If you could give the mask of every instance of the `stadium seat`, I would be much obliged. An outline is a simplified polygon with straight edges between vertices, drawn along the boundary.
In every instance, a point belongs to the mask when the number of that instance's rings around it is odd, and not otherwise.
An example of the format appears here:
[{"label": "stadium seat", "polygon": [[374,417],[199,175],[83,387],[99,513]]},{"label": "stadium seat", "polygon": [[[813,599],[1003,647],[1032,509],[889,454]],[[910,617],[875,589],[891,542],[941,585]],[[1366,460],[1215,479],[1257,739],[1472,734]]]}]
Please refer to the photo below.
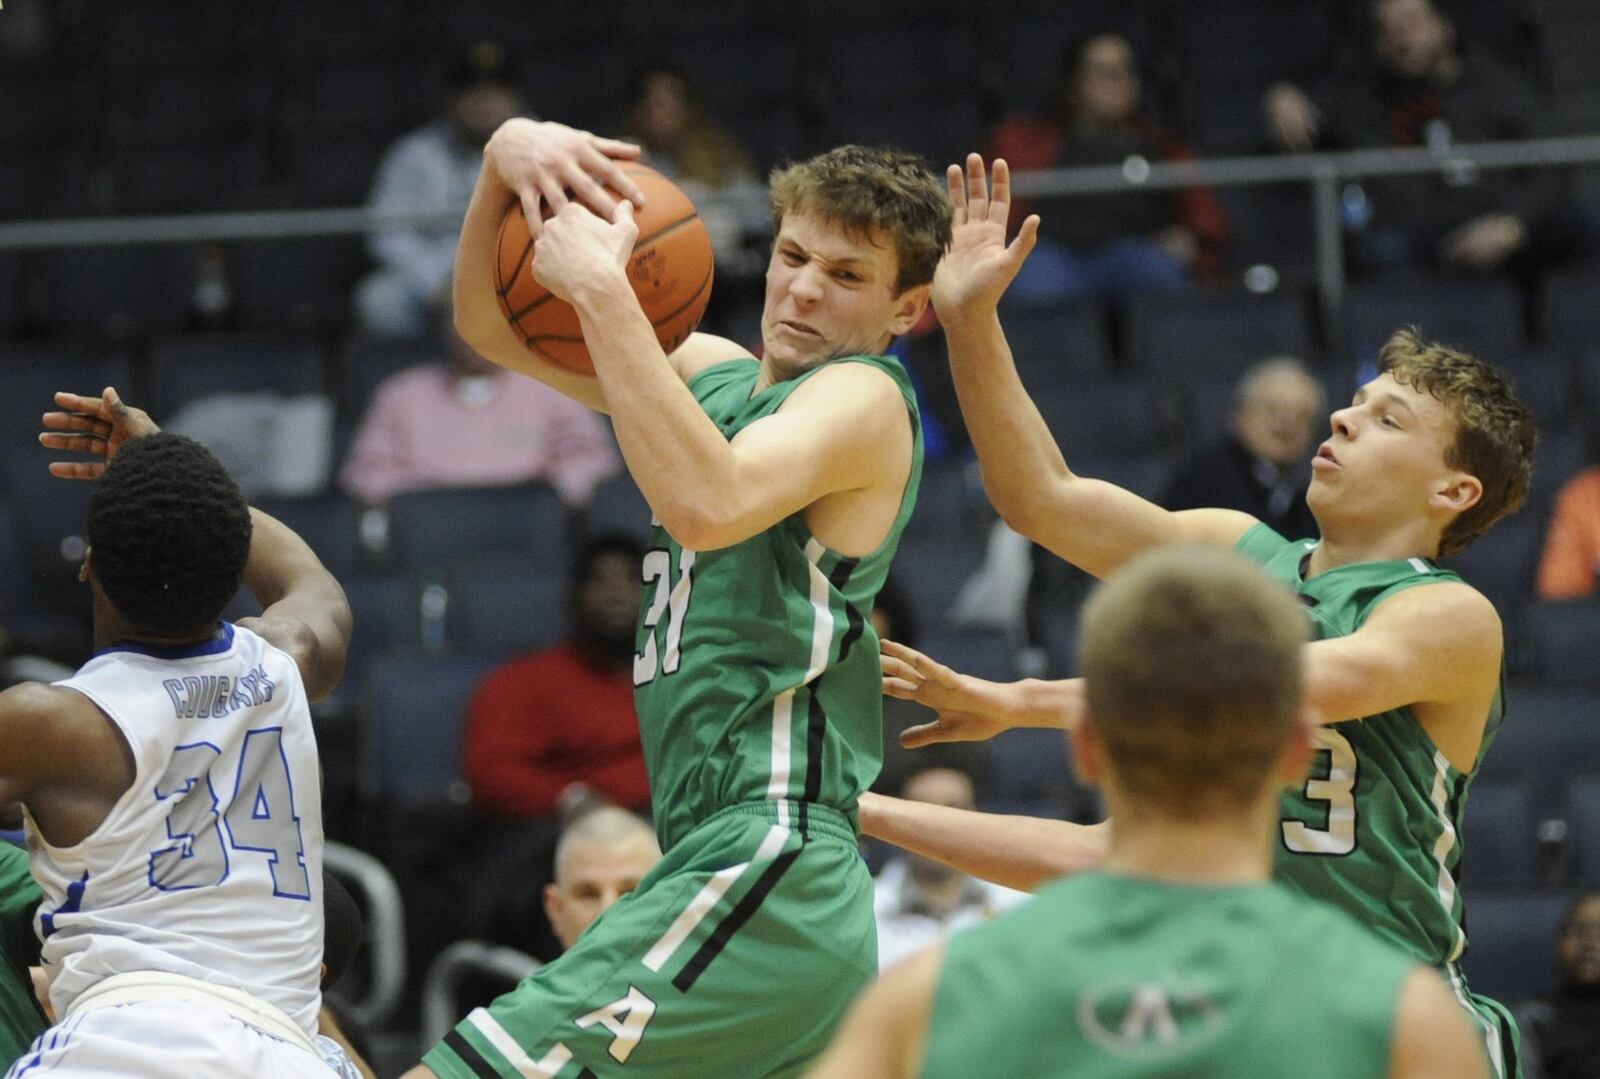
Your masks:
[{"label": "stadium seat", "polygon": [[1543,539],[1546,522],[1542,513],[1524,511],[1496,523],[1492,529],[1476,540],[1464,552],[1441,561],[1443,565],[1460,573],[1467,582],[1485,594],[1495,607],[1509,633],[1519,624],[1522,607],[1532,598],[1535,573]]},{"label": "stadium seat", "polygon": [[1160,422],[1161,412],[1149,385],[1143,379],[1132,376],[1112,376],[1070,387],[1038,387],[1030,394],[1070,465],[1082,459],[1160,453],[1167,440]]},{"label": "stadium seat", "polygon": [[568,565],[567,512],[552,489],[544,486],[521,485],[515,486],[449,489],[410,492],[394,496],[389,505],[389,555],[399,566],[414,569],[442,567],[472,556],[497,551],[524,551],[548,569],[563,570]]},{"label": "stadium seat", "polygon": [[946,459],[925,463],[915,508],[903,534],[903,543],[939,542],[964,542],[980,546],[985,543],[989,528],[995,519],[995,514],[984,496],[978,479],[963,462]]},{"label": "stadium seat", "polygon": [[1573,751],[1593,739],[1600,728],[1600,702],[1591,690],[1579,687],[1553,687],[1515,682],[1507,691],[1504,720],[1480,767],[1479,779],[1492,780],[1520,779],[1530,784],[1537,816],[1542,819],[1560,816],[1563,808],[1560,802],[1567,777],[1590,764]]},{"label": "stadium seat", "polygon": [[116,82],[112,99],[114,131],[119,146],[195,146],[215,139],[265,135],[278,97],[277,75],[270,61],[239,56],[195,61],[193,51],[180,61],[145,66],[123,74]]},{"label": "stadium seat", "polygon": [[932,633],[924,636],[918,643],[919,650],[941,663],[961,673],[992,681],[1006,682],[1017,680],[1018,674],[1011,646],[1004,632],[997,630],[963,630],[952,632]]},{"label": "stadium seat", "polygon": [[[1575,880],[1585,886],[1600,886],[1600,775],[1588,775],[1573,781],[1567,788],[1567,818],[1569,826],[1569,843]],[[1594,733],[1592,729],[1587,734],[1592,741]]]},{"label": "stadium seat", "polygon": [[296,199],[300,204],[315,207],[353,207],[364,203],[372,187],[379,164],[392,140],[380,135],[349,135],[316,137],[299,132],[286,150],[288,179]]},{"label": "stadium seat", "polygon": [[180,329],[188,319],[196,278],[195,249],[184,245],[150,246],[80,247],[51,250],[43,254],[44,304],[38,313],[42,331],[50,336],[71,338],[94,337],[125,339],[133,335],[170,332]]},{"label": "stadium seat", "polygon": [[1109,374],[1112,366],[1104,313],[1098,305],[1086,302],[1040,303],[1013,303],[1002,304],[1001,319],[1021,378],[1030,391],[1038,387],[1075,383]]},{"label": "stadium seat", "polygon": [[338,493],[294,498],[280,497],[262,497],[254,503],[257,508],[281,521],[305,540],[329,571],[342,578],[356,568],[361,556],[359,529],[360,506]]},{"label": "stadium seat", "polygon": [[325,236],[238,242],[228,246],[225,254],[235,313],[242,327],[264,329],[320,330],[339,325],[347,318],[350,292],[364,264],[365,256],[361,236]]},{"label": "stadium seat", "polygon": [[18,252],[0,252],[0,341],[14,337],[22,325],[25,317],[22,289],[24,266],[23,258]]},{"label": "stadium seat", "polygon": [[1539,669],[1545,681],[1554,685],[1600,684],[1600,664],[1596,663],[1595,643],[1600,640],[1600,601],[1577,600],[1577,601],[1534,603],[1530,609],[1531,641]]},{"label": "stadium seat", "polygon": [[591,536],[617,532],[634,536],[643,543],[648,542],[652,532],[652,511],[630,475],[622,471],[597,485],[590,500],[580,513],[584,534]]},{"label": "stadium seat", "polygon": [[1522,352],[1527,346],[1521,300],[1513,284],[1501,279],[1472,280],[1407,274],[1387,277],[1355,285],[1347,293],[1345,312],[1345,355],[1360,361],[1375,361],[1380,347],[1398,328],[1416,326],[1425,340],[1436,341],[1493,362],[1500,357]]},{"label": "stadium seat", "polygon": [[185,403],[215,394],[273,392],[287,397],[323,393],[326,385],[324,356],[314,338],[264,333],[214,334],[208,333],[169,337],[153,343],[149,351],[149,409],[155,416],[169,418]]},{"label": "stadium seat", "polygon": [[415,648],[419,642],[419,598],[416,583],[410,577],[363,573],[350,573],[339,578],[352,610],[354,629],[347,662],[346,689],[354,685],[371,659],[396,649]]},{"label": "stadium seat", "polygon": [[421,364],[441,362],[441,348],[431,340],[416,337],[373,335],[357,332],[348,337],[339,351],[336,378],[336,399],[341,415],[352,421],[359,421],[369,409],[379,386],[393,374]]},{"label": "stadium seat", "polygon": [[453,646],[472,652],[500,655],[534,651],[557,643],[568,634],[567,594],[570,572],[548,567],[541,558],[519,553],[482,556],[451,568],[446,581],[448,599],[447,634]]},{"label": "stadium seat", "polygon": [[437,75],[426,54],[408,50],[374,53],[364,50],[362,55],[334,54],[304,58],[296,71],[296,109],[304,132],[312,137],[365,136],[380,135],[391,139],[430,120],[442,88],[437,85]]},{"label": "stadium seat", "polygon": [[1540,311],[1540,327],[1542,339],[1547,345],[1573,352],[1590,352],[1600,340],[1600,306],[1594,299],[1600,295],[1600,262],[1589,262],[1555,269],[1546,275],[1543,282]]},{"label": "stadium seat", "polygon": [[1472,990],[1509,1004],[1547,993],[1555,988],[1555,943],[1560,920],[1570,898],[1559,891],[1535,890],[1475,890],[1465,894],[1466,924],[1469,946],[1462,965]]},{"label": "stadium seat", "polygon": [[1129,360],[1156,378],[1190,384],[1222,381],[1231,384],[1247,367],[1271,356],[1288,355],[1309,362],[1315,361],[1305,302],[1298,295],[1233,293],[1215,294],[1200,291],[1168,295],[1131,296],[1127,307]]},{"label": "stadium seat", "polygon": [[1586,443],[1590,438],[1600,438],[1600,430],[1591,435],[1585,430],[1582,421],[1556,426],[1541,427],[1529,497],[1530,506],[1548,506],[1564,483],[1591,461]]},{"label": "stadium seat", "polygon": [[376,803],[393,806],[447,799],[460,779],[465,710],[475,686],[495,664],[490,657],[469,655],[437,655],[412,651],[390,653],[369,665],[364,674],[364,768],[368,793]]},{"label": "stadium seat", "polygon": [[997,40],[995,69],[1004,81],[1004,101],[1006,108],[1038,114],[1048,113],[1054,105],[1049,99],[1058,75],[1063,47],[1085,33],[1107,28],[1128,36],[1147,71],[1153,64],[1159,17],[1152,5],[1129,4],[1123,0],[1078,0],[1068,5],[1057,0],[1018,0],[991,8]]},{"label": "stadium seat", "polygon": [[895,558],[894,569],[914,608],[918,624],[928,633],[940,626],[964,584],[978,568],[984,553],[982,544],[956,539],[931,537],[902,541]]},{"label": "stadium seat", "polygon": [[1091,820],[1099,817],[1094,794],[1077,783],[1072,773],[1065,732],[1051,729],[1025,728],[1006,732],[990,742],[994,757],[994,778],[991,791],[982,801],[985,810],[1078,820]]},{"label": "stadium seat", "polygon": [[1473,782],[1468,791],[1462,839],[1461,879],[1469,891],[1481,886],[1530,886],[1537,882],[1537,861],[1534,814],[1529,786],[1522,780],[1479,780]]}]

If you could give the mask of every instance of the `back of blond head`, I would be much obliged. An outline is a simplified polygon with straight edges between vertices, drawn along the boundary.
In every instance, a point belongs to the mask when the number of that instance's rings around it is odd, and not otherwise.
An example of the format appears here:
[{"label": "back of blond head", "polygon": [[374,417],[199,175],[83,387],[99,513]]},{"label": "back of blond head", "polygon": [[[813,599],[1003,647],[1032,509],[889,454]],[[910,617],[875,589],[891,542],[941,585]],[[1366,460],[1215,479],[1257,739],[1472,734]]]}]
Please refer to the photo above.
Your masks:
[{"label": "back of blond head", "polygon": [[1090,715],[1105,744],[1111,768],[1129,794],[1154,810],[1179,813],[1248,806],[1258,797],[1300,718],[1302,679],[1300,650],[1308,635],[1308,619],[1287,589],[1241,556],[1214,548],[1172,547],[1140,555],[1099,587],[1083,609],[1080,650]]}]

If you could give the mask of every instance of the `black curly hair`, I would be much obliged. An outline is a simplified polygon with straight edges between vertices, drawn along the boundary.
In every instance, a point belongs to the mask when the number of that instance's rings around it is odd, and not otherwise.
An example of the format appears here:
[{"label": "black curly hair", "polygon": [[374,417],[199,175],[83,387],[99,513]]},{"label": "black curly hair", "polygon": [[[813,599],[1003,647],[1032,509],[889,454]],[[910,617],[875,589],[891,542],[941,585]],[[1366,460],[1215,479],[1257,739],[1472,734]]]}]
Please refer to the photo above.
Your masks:
[{"label": "black curly hair", "polygon": [[224,467],[208,449],[187,437],[160,432],[124,444],[94,487],[89,502],[88,534],[94,576],[116,610],[140,634],[169,639],[203,635],[212,627],[240,585],[251,542],[252,524],[246,500]]}]

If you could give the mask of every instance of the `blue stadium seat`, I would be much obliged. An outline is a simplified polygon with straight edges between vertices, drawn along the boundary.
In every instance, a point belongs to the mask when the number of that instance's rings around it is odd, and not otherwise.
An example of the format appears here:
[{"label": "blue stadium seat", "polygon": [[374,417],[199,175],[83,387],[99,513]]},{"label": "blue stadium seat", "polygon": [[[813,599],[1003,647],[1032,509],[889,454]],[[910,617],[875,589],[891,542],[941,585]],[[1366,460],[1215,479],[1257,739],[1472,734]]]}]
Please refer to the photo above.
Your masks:
[{"label": "blue stadium seat", "polygon": [[40,328],[51,336],[73,338],[92,336],[122,339],[138,334],[171,332],[181,328],[188,319],[196,278],[195,250],[183,245],[63,248],[43,254],[44,304],[39,313]]},{"label": "blue stadium seat", "polygon": [[497,551],[523,551],[550,569],[562,570],[569,564],[567,512],[552,489],[544,486],[519,485],[515,486],[451,489],[411,492],[394,496],[389,505],[389,555],[400,566],[415,569],[446,566],[472,556]]},{"label": "blue stadium seat", "polygon": [[1502,279],[1471,280],[1407,274],[1378,279],[1352,286],[1346,297],[1345,355],[1360,361],[1376,360],[1378,349],[1398,328],[1417,325],[1423,338],[1458,348],[1491,362],[1527,349],[1521,300],[1514,285]]},{"label": "blue stadium seat", "polygon": [[1157,454],[1163,449],[1166,437],[1159,422],[1161,411],[1148,383],[1134,376],[1112,376],[1070,387],[1038,386],[1030,395],[1070,464],[1089,458]]},{"label": "blue stadium seat", "polygon": [[1513,632],[1519,623],[1523,606],[1532,599],[1535,573],[1546,523],[1544,514],[1527,509],[1497,523],[1463,552],[1442,561],[1443,565],[1460,573],[1465,580],[1487,596],[1500,614],[1508,632]]},{"label": "blue stadium seat", "polygon": [[567,602],[569,572],[551,568],[540,558],[518,553],[480,557],[453,567],[447,578],[448,609],[448,635],[453,645],[464,650],[499,655],[534,651],[557,643],[569,633]]},{"label": "blue stadium seat", "polygon": [[1595,297],[1600,295],[1600,262],[1590,262],[1555,269],[1544,277],[1540,310],[1542,339],[1548,345],[1574,352],[1590,352],[1600,338],[1600,304],[1595,304]]},{"label": "blue stadium seat", "polygon": [[419,598],[415,582],[406,576],[350,572],[339,579],[352,609],[354,628],[347,664],[345,688],[355,685],[370,660],[396,649],[414,648],[419,642]]},{"label": "blue stadium seat", "polygon": [[919,650],[941,663],[961,673],[992,681],[1015,681],[1018,676],[1012,649],[1005,633],[998,630],[960,630],[927,634],[919,642]]},{"label": "blue stadium seat", "polygon": [[984,553],[982,543],[930,536],[902,542],[894,560],[895,573],[915,610],[918,624],[928,633],[940,625],[966,581],[978,568]]},{"label": "blue stadium seat", "polygon": [[289,396],[323,393],[326,387],[325,359],[314,338],[268,333],[206,334],[169,337],[153,343],[149,352],[149,399],[152,415],[170,418],[184,403],[219,393],[246,393],[267,391]]},{"label": "blue stadium seat", "polygon": [[1530,886],[1536,883],[1537,865],[1533,800],[1528,784],[1515,780],[1476,780],[1468,791],[1463,828],[1461,878],[1469,891],[1481,886]]},{"label": "blue stadium seat", "polygon": [[1231,384],[1248,366],[1272,356],[1286,355],[1312,362],[1314,358],[1306,304],[1299,295],[1191,292],[1168,295],[1133,296],[1127,305],[1129,360],[1157,377],[1189,384],[1221,381]]},{"label": "blue stadium seat", "polygon": [[254,502],[257,508],[281,521],[306,541],[330,572],[341,578],[355,569],[361,557],[359,529],[360,507],[342,494],[330,494],[302,497],[263,497]]},{"label": "blue stadium seat", "polygon": [[991,793],[984,800],[983,808],[994,811],[1079,820],[1094,819],[1099,816],[1094,795],[1079,784],[1072,774],[1065,733],[1059,730],[1026,728],[1006,732],[990,742],[994,757],[994,780]]},{"label": "blue stadium seat", "polygon": [[1600,729],[1600,701],[1591,689],[1580,687],[1559,687],[1514,683],[1507,690],[1504,720],[1480,767],[1479,778],[1491,780],[1519,779],[1530,783],[1535,796],[1535,810],[1540,819],[1559,816],[1563,808],[1559,803],[1567,777],[1591,764],[1573,750],[1593,741]]},{"label": "blue stadium seat", "polygon": [[1547,683],[1561,685],[1600,684],[1600,664],[1596,663],[1595,642],[1600,641],[1600,601],[1577,600],[1564,602],[1544,602],[1533,604],[1530,609],[1530,626],[1532,642],[1540,672]]},{"label": "blue stadium seat", "polygon": [[652,532],[652,511],[631,476],[624,470],[598,484],[581,515],[584,532],[591,536],[614,532],[624,533],[636,537],[643,543],[648,542]]},{"label": "blue stadium seat", "polygon": [[379,386],[392,375],[418,365],[441,362],[440,346],[429,339],[401,336],[395,337],[355,332],[346,339],[338,356],[336,401],[343,415],[352,420],[360,420],[369,408]]},{"label": "blue stadium seat", "polygon": [[943,542],[961,542],[980,546],[985,544],[989,529],[996,516],[983,494],[980,483],[963,462],[947,460],[925,462],[915,508],[903,534],[904,543]]},{"label": "blue stadium seat", "polygon": [[1001,318],[1020,376],[1030,391],[1037,387],[1077,382],[1110,374],[1112,364],[1104,310],[1090,302],[1030,303],[1011,302],[1002,305]]},{"label": "blue stadium seat", "polygon": [[248,328],[317,330],[339,325],[347,318],[350,292],[365,262],[362,238],[347,235],[236,242],[227,248],[226,259],[235,312],[240,324]]},{"label": "blue stadium seat", "polygon": [[[1567,789],[1567,818],[1569,826],[1569,846],[1572,856],[1575,880],[1586,886],[1600,886],[1600,775],[1588,775],[1572,782]],[[1592,744],[1596,732],[1592,729],[1585,733]]]},{"label": "blue stadium seat", "polygon": [[488,656],[440,655],[402,650],[382,657],[367,668],[363,681],[363,771],[368,795],[378,804],[394,806],[448,799],[452,786],[460,781],[465,708],[476,685],[495,663]]},{"label": "blue stadium seat", "polygon": [[1555,945],[1559,922],[1571,898],[1556,890],[1477,890],[1465,894],[1466,920],[1469,948],[1462,964],[1472,990],[1510,1004],[1552,991],[1555,987]]}]

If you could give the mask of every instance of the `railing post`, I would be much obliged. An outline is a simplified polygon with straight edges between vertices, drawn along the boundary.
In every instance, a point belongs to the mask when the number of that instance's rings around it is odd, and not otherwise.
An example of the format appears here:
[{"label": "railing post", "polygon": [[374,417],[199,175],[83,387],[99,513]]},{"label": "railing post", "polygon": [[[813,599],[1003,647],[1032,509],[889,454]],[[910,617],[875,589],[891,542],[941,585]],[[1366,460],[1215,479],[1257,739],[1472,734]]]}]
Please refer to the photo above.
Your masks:
[{"label": "railing post", "polygon": [[1317,161],[1312,175],[1314,227],[1316,246],[1317,286],[1319,307],[1327,340],[1337,343],[1341,333],[1341,318],[1345,288],[1344,250],[1339,182],[1341,178],[1338,168],[1328,160]]}]

